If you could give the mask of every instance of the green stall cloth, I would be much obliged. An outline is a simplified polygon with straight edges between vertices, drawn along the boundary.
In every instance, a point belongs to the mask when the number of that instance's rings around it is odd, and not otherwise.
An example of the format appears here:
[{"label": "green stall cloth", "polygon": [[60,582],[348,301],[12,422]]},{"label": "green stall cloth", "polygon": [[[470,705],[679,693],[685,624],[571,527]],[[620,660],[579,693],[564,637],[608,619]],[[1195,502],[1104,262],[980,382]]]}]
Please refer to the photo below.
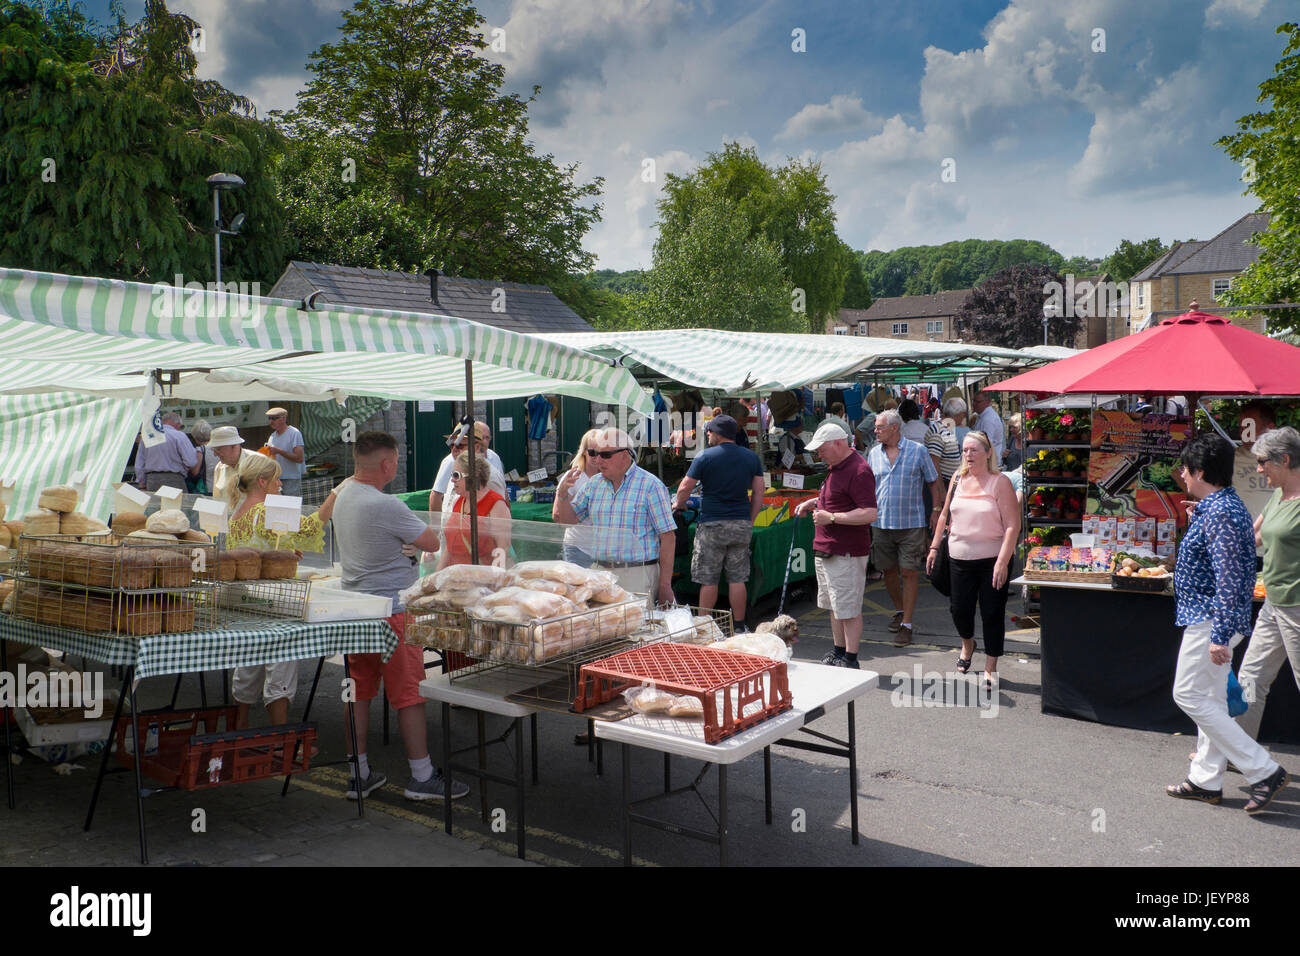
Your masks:
[{"label": "green stall cloth", "polygon": [[[771,526],[755,528],[751,544],[751,575],[747,583],[751,602],[780,589],[783,583],[795,522],[788,520]],[[798,531],[790,576],[791,582],[812,578],[814,574],[812,550],[813,528],[811,517],[798,520]],[[551,504],[527,502],[510,502],[511,514],[515,521],[551,522]],[[697,594],[699,589],[690,579],[690,550],[676,559],[674,567],[674,589],[684,594]],[[429,490],[394,495],[415,511],[426,511],[428,506]],[[554,554],[524,554],[528,543],[520,540],[515,543],[516,560],[555,558]],[[692,549],[695,529],[692,524],[690,531]],[[725,572],[720,584],[725,587]]]}]

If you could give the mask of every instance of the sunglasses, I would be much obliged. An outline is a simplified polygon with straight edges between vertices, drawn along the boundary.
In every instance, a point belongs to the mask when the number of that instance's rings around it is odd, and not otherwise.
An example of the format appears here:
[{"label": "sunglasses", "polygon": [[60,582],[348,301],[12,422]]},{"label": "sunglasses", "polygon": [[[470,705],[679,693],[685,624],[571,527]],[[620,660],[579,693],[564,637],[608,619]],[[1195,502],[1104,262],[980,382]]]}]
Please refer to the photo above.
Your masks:
[{"label": "sunglasses", "polygon": [[595,456],[606,460],[610,459],[621,452],[628,451],[630,449],[622,448],[616,448],[618,449],[597,451],[593,452]]},{"label": "sunglasses", "polygon": [[458,481],[468,477],[462,473],[457,471],[453,471],[450,477],[452,481]]},{"label": "sunglasses", "polygon": [[1267,457],[1262,457],[1256,456],[1256,460],[1258,465],[1264,465],[1270,463],[1271,459]]}]

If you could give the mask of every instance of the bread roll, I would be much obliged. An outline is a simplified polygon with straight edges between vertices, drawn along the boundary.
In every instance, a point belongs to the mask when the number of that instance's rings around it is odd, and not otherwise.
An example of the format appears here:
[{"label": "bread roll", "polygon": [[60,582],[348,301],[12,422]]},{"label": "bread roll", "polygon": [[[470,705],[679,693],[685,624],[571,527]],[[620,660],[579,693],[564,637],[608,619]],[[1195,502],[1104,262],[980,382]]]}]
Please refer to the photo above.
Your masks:
[{"label": "bread roll", "polygon": [[155,563],[151,550],[128,548],[123,550],[118,562],[117,585],[124,589],[135,590],[153,588],[155,581]]},{"label": "bread roll", "polygon": [[112,531],[118,535],[124,537],[136,531],[141,531],[145,529],[147,518],[144,514],[125,512],[114,515],[111,525]]},{"label": "bread roll", "polygon": [[125,595],[120,599],[115,612],[115,629],[121,633],[135,635],[149,635],[161,633],[163,614],[153,597]]},{"label": "bread roll", "polygon": [[10,531],[12,539],[16,543],[17,539],[24,533],[24,525],[22,521],[18,520],[4,521],[4,526]]},{"label": "bread roll", "polygon": [[180,509],[165,509],[148,516],[146,520],[145,529],[150,532],[177,535],[181,535],[190,530],[190,520]]},{"label": "bread roll", "polygon": [[212,539],[209,535],[200,530],[190,529],[178,538],[183,541],[198,543],[211,543]]},{"label": "bread roll", "polygon": [[296,578],[298,565],[297,557],[292,551],[265,551],[261,553],[260,579],[277,579]]},{"label": "bread roll", "polygon": [[59,485],[46,488],[40,494],[38,500],[38,507],[61,513],[75,512],[78,502],[78,492],[74,487],[67,485]]},{"label": "bread roll", "polygon": [[155,566],[156,586],[160,588],[182,588],[190,586],[193,576],[191,560],[187,554],[178,550],[160,550],[148,552],[153,557]]},{"label": "bread roll", "polygon": [[67,535],[82,535],[103,534],[109,532],[109,527],[106,523],[79,513],[74,512],[63,514],[60,520],[60,533]]},{"label": "bread roll", "polygon": [[24,515],[23,524],[24,533],[30,536],[41,535],[56,535],[60,533],[60,513],[42,506]]}]

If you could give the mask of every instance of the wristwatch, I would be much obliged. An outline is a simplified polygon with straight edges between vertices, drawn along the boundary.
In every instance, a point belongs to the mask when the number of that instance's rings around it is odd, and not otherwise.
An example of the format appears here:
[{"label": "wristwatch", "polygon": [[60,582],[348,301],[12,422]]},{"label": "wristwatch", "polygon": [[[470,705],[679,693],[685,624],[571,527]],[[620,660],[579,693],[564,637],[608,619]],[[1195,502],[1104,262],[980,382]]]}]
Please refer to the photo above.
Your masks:
[{"label": "wristwatch", "polygon": [[830,513],[830,523],[833,523],[832,524],[836,522],[836,518],[835,513],[832,513],[828,512],[829,515]]}]

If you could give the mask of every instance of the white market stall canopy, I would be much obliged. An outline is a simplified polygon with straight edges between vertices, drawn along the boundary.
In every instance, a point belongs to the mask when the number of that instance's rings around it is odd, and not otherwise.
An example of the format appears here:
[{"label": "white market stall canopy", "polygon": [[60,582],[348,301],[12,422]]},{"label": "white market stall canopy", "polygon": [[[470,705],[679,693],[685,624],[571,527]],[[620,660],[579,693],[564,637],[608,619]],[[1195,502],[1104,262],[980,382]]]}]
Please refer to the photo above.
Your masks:
[{"label": "white market stall canopy", "polygon": [[153,369],[181,371],[180,383],[169,394],[199,400],[222,400],[230,397],[323,400],[354,393],[395,399],[464,400],[466,359],[473,362],[475,398],[492,399],[555,392],[650,412],[650,401],[627,370],[575,348],[449,316],[328,306],[308,311],[300,302],[183,290],[174,295],[170,287],[0,268],[0,392],[11,394],[74,391],[114,397],[141,396]]},{"label": "white market stall canopy", "polygon": [[[992,372],[1042,364],[1064,355],[1037,354],[1042,348],[1024,351],[997,347],[859,336],[749,333],[702,329],[604,333],[566,333],[538,336],[551,342],[582,348],[628,365],[635,364],[686,386],[731,392],[796,388],[807,384],[845,381],[860,373],[904,367],[915,369],[917,374],[957,366],[964,372]],[[1073,350],[1055,349],[1051,351],[1074,355]]]}]

